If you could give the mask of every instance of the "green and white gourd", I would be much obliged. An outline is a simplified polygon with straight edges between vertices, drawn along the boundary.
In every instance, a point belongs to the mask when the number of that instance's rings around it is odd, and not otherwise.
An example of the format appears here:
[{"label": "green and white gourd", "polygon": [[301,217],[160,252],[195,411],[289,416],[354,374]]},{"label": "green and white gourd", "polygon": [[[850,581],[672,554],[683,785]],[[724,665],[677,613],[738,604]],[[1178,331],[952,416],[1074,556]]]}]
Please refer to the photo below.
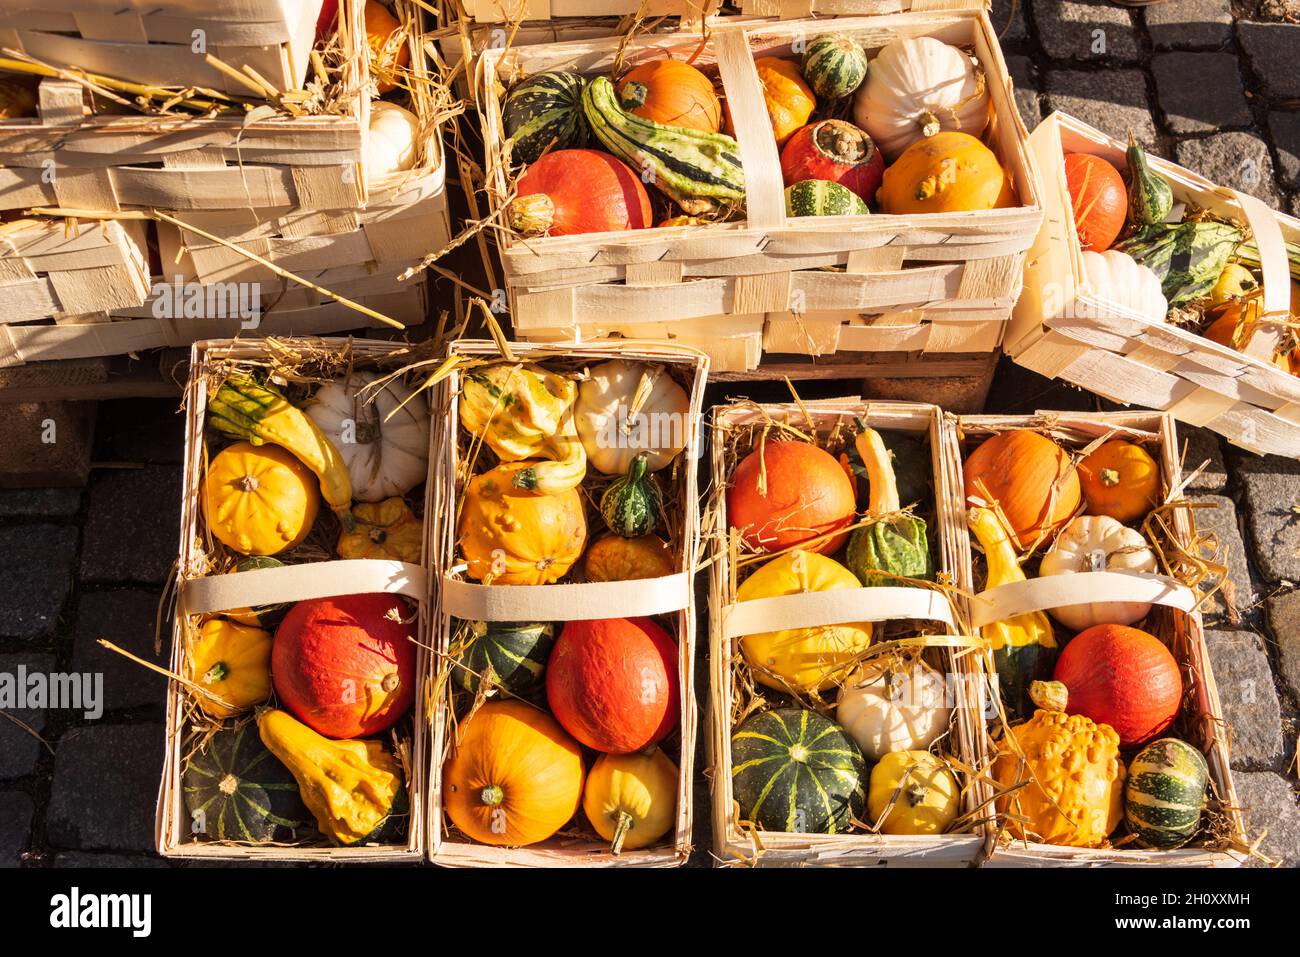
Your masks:
[{"label": "green and white gourd", "polygon": [[562,71],[552,71],[535,75],[523,80],[510,90],[501,109],[506,134],[512,141],[512,157],[516,162],[532,163],[551,150],[583,147],[588,140],[588,131],[582,108],[582,95],[586,82],[581,75]]},{"label": "green and white gourd", "polygon": [[1128,188],[1129,208],[1129,219],[1132,224],[1139,227],[1163,222],[1171,213],[1174,203],[1172,190],[1168,182],[1150,169],[1145,152],[1130,131],[1126,158],[1130,176]]},{"label": "green and white gourd", "polygon": [[633,459],[627,474],[616,479],[607,487],[601,498],[600,511],[610,531],[624,538],[638,538],[651,533],[655,527],[662,505],[662,496],[656,477],[648,472],[649,453],[641,452]]},{"label": "green and white gourd", "polygon": [[459,647],[453,651],[453,674],[458,686],[476,695],[484,679],[516,695],[528,692],[540,685],[554,641],[553,623],[468,621],[458,632]]},{"label": "green and white gourd", "polygon": [[866,78],[868,70],[868,60],[865,50],[853,37],[840,33],[832,33],[818,36],[807,43],[802,56],[801,69],[804,78],[819,98],[828,99],[838,99],[849,95],[856,91]]},{"label": "green and white gourd", "polygon": [[934,580],[934,570],[929,548],[927,524],[918,517],[902,511],[895,477],[889,454],[881,436],[873,429],[863,426],[854,441],[854,450],[866,470],[870,487],[868,516],[877,519],[873,523],[855,529],[850,536],[846,554],[846,565],[866,587],[904,586],[909,583],[898,579]]},{"label": "green and white gourd", "polygon": [[1112,248],[1130,256],[1138,263],[1150,269],[1161,282],[1162,292],[1171,308],[1209,294],[1230,259],[1242,242],[1243,232],[1228,224],[1210,221],[1173,224],[1158,223],[1146,226]]},{"label": "green and white gourd", "polygon": [[840,184],[824,180],[802,180],[785,189],[786,214],[791,217],[865,215],[869,213],[868,205],[856,194]]},{"label": "green and white gourd", "polygon": [[1193,746],[1177,738],[1162,738],[1144,747],[1130,763],[1126,788],[1125,815],[1129,830],[1136,835],[1139,844],[1153,849],[1173,849],[1184,845],[1195,836],[1200,827],[1206,800],[1209,772],[1204,756]]}]

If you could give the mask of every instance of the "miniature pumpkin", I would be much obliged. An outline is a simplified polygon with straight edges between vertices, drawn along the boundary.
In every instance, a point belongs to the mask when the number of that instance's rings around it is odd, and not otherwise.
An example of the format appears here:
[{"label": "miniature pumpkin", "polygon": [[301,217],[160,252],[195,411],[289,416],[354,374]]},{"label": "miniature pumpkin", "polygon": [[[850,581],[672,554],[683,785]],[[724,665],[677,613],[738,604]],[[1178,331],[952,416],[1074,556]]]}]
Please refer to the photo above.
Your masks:
[{"label": "miniature pumpkin", "polygon": [[587,581],[597,582],[621,581],[662,577],[674,574],[675,568],[672,550],[668,543],[652,534],[632,539],[612,534],[599,539],[588,548],[584,561]]},{"label": "miniature pumpkin", "polygon": [[400,23],[384,5],[376,0],[366,0],[364,8],[364,23],[367,43],[369,48],[369,61],[371,77],[375,80],[379,95],[389,92],[397,87],[404,67],[409,63],[410,52]]},{"label": "miniature pumpkin", "polygon": [[584,772],[580,748],[548,714],[519,700],[488,701],[462,726],[460,739],[443,769],[444,808],[452,823],[475,841],[496,846],[522,846],[548,839],[569,821],[577,811],[582,796]]},{"label": "miniature pumpkin", "polygon": [[634,459],[643,452],[648,452],[647,471],[655,472],[667,467],[685,447],[690,431],[690,400],[685,390],[673,378],[665,366],[614,358],[593,367],[579,386],[574,416],[576,429],[591,465],[606,475],[623,475],[628,472]]},{"label": "miniature pumpkin", "polygon": [[244,555],[272,555],[296,546],[308,535],[317,516],[320,496],[315,475],[290,452],[276,445],[254,446],[246,442],[238,442],[224,449],[210,461],[204,481],[203,508],[208,527],[219,541]]},{"label": "miniature pumpkin", "polygon": [[870,493],[868,516],[876,519],[875,523],[855,529],[850,536],[845,563],[866,587],[906,585],[896,577],[933,580],[934,571],[929,550],[926,523],[916,516],[901,512],[898,491],[889,455],[881,437],[875,430],[864,427],[854,439],[855,448],[868,473]]},{"label": "miniature pumpkin", "polygon": [[[280,602],[250,607],[227,610],[220,613],[223,617],[240,624],[267,629],[277,627],[291,603]],[[269,556],[251,556],[236,562],[234,573],[283,566],[282,562]]]},{"label": "miniature pumpkin", "polygon": [[881,833],[893,835],[937,834],[946,830],[958,816],[960,788],[955,777],[942,760],[926,751],[908,750],[888,753],[871,770],[868,787],[868,812],[872,821],[877,823]]},{"label": "miniature pumpkin", "polygon": [[1234,299],[1240,299],[1260,289],[1260,284],[1251,270],[1238,263],[1229,263],[1220,275],[1210,293],[1211,305],[1217,306]]},{"label": "miniature pumpkin", "polygon": [[1087,514],[1108,516],[1122,523],[1137,522],[1157,505],[1161,482],[1160,467],[1140,445],[1122,440],[1111,440],[1104,443],[1082,459],[1078,466],[1078,474]]},{"label": "miniature pumpkin", "polygon": [[[822,691],[834,685],[852,666],[858,654],[871,644],[872,626],[868,621],[836,625],[814,626],[747,635],[740,639],[740,651],[754,669],[754,678],[762,684],[779,690]],[[736,602],[771,597],[860,587],[857,578],[839,563],[820,554],[794,549],[764,564],[740,585],[736,594]]]},{"label": "miniature pumpkin", "polygon": [[616,89],[620,106],[629,113],[664,125],[717,133],[721,125],[721,106],[710,79],[698,69],[682,61],[666,58],[642,64],[632,69],[619,80]]},{"label": "miniature pumpkin", "polygon": [[1168,310],[1168,305],[1159,279],[1149,267],[1136,261],[1132,256],[1116,249],[1109,249],[1104,252],[1086,250],[1081,254],[1088,286],[1095,295],[1121,308],[1135,313],[1153,323],[1164,323]]},{"label": "miniature pumpkin", "polygon": [[401,497],[393,497],[381,502],[359,504],[351,511],[356,522],[354,529],[341,531],[336,550],[341,559],[372,559],[393,560],[417,564],[421,561],[423,546],[423,524]]},{"label": "miniature pumpkin", "polygon": [[972,135],[956,132],[937,134],[917,141],[885,169],[877,199],[883,212],[891,214],[931,213],[986,210],[1016,205],[1016,199],[1010,180],[992,151]]},{"label": "miniature pumpkin", "polygon": [[[1058,536],[1040,563],[1040,576],[1101,571],[1127,571],[1154,574],[1157,570],[1156,556],[1141,533],[1107,516],[1077,516]],[[1103,601],[1075,604],[1049,609],[1050,614],[1068,628],[1077,632],[1098,624],[1108,623],[1130,625],[1146,616],[1152,605],[1147,602]]]},{"label": "miniature pumpkin", "polygon": [[1032,430],[1021,429],[1002,432],[987,439],[964,462],[964,493],[968,500],[975,499],[991,507],[995,505],[1008,523],[1019,548],[1028,548],[1042,538],[1050,538],[1070,519],[1079,507],[1081,495],[1078,477],[1067,453],[1051,439]]},{"label": "miniature pumpkin", "polygon": [[1123,180],[1118,170],[1103,158],[1092,154],[1069,153],[1064,156],[1064,165],[1077,235],[1083,248],[1101,252],[1109,248],[1123,228],[1128,210],[1128,198]]},{"label": "miniature pumpkin", "polygon": [[600,511],[610,531],[625,538],[638,538],[649,534],[657,523],[662,506],[662,493],[654,475],[646,473],[649,454],[642,452],[634,458],[627,475],[622,476],[608,485],[602,495],[600,502]]},{"label": "miniature pumpkin", "polygon": [[417,141],[420,131],[420,120],[411,112],[396,104],[377,99],[370,106],[370,115],[363,157],[363,168],[367,185],[372,188],[387,177],[413,168],[417,160]]},{"label": "miniature pumpkin", "polygon": [[1126,158],[1129,171],[1128,201],[1129,219],[1137,228],[1164,222],[1172,211],[1174,203],[1172,189],[1167,181],[1150,169],[1145,151],[1130,130]]},{"label": "miniature pumpkin", "polygon": [[554,627],[551,623],[531,622],[499,622],[473,621],[463,623],[464,629],[457,632],[457,643],[453,646],[450,656],[453,675],[458,684],[470,693],[477,694],[483,680],[516,694],[528,692],[540,684],[554,641]]},{"label": "miniature pumpkin", "polygon": [[840,690],[837,701],[836,719],[859,746],[868,761],[878,761],[890,752],[926,749],[948,728],[952,710],[945,706],[947,689],[943,677],[919,658],[907,661],[894,657],[870,661],[861,666]]},{"label": "miniature pumpkin", "polygon": [[619,855],[624,848],[631,850],[647,847],[657,841],[671,829],[675,820],[679,777],[678,768],[660,748],[647,753],[619,754],[601,754],[589,772],[584,790],[583,807],[588,820],[600,836],[611,843],[612,854]]},{"label": "miniature pumpkin", "polygon": [[1135,834],[1140,845],[1160,849],[1173,849],[1186,844],[1199,830],[1206,802],[1209,774],[1207,762],[1201,752],[1187,742],[1174,738],[1162,738],[1144,747],[1134,758],[1128,769],[1128,781],[1125,793],[1125,818],[1129,831]]},{"label": "miniature pumpkin", "polygon": [[271,692],[271,677],[270,668],[272,636],[265,630],[220,618],[209,618],[191,635],[186,648],[190,680],[222,700],[217,701],[202,695],[194,695],[199,706],[206,715],[219,718],[230,717],[268,699]]},{"label": "miniature pumpkin", "polygon": [[496,584],[548,584],[564,577],[581,555],[588,535],[581,493],[575,487],[553,495],[518,488],[515,475],[540,463],[524,461],[504,463],[470,480],[464,495],[458,529],[458,545],[468,563],[467,576],[477,581],[490,581]]},{"label": "miniature pumpkin", "polygon": [[1009,815],[1007,828],[1018,838],[1038,840],[1048,844],[1081,847],[1100,847],[1122,817],[1125,769],[1119,755],[1120,738],[1109,725],[1099,725],[1083,715],[1070,715],[1057,711],[1038,710],[1031,719],[1010,729],[1017,747],[1004,740],[993,767],[994,779],[1003,788],[1013,788],[1025,781],[1024,785],[997,800],[998,812]]},{"label": "miniature pumpkin", "polygon": [[527,168],[516,184],[516,197],[508,204],[506,218],[511,228],[526,236],[560,236],[642,229],[650,227],[653,222],[650,198],[640,177],[630,166],[608,153],[589,149],[563,149],[546,153]]},{"label": "miniature pumpkin", "polygon": [[257,844],[272,842],[285,843],[313,836],[312,815],[300,797],[298,784],[289,770],[265,747],[252,723],[244,722],[203,735],[198,747],[186,755],[181,774],[185,805],[190,817],[189,830],[197,840],[239,842]]},{"label": "miniature pumpkin", "polygon": [[827,33],[810,39],[804,47],[801,59],[802,74],[818,97],[836,99],[853,94],[866,78],[869,64],[867,56],[861,44],[852,35],[841,33]]},{"label": "miniature pumpkin", "polygon": [[[754,62],[764,94],[765,103],[778,149],[784,146],[793,134],[807,123],[816,106],[815,95],[802,76],[797,62],[776,57],[758,57]],[[734,122],[728,108],[726,115],[726,133],[735,136]]]},{"label": "miniature pumpkin", "polygon": [[872,202],[881,183],[884,169],[883,156],[865,133],[851,124],[841,120],[828,119],[803,127],[792,136],[781,152],[782,179],[787,187],[799,182],[814,180],[836,183],[850,190],[865,202]]},{"label": "miniature pumpkin", "polygon": [[836,459],[823,449],[801,440],[765,441],[746,456],[735,469],[727,496],[727,515],[730,526],[739,531],[747,547],[756,551],[775,551],[806,543],[810,549],[825,554],[833,553],[846,541],[847,533],[839,531],[854,522],[856,502],[851,483]]},{"label": "miniature pumpkin", "polygon": [[280,709],[265,709],[258,715],[257,724],[262,743],[294,774],[303,801],[316,819],[320,831],[337,844],[344,846],[354,845],[376,836],[388,819],[405,801],[402,764],[379,740],[329,740]]}]

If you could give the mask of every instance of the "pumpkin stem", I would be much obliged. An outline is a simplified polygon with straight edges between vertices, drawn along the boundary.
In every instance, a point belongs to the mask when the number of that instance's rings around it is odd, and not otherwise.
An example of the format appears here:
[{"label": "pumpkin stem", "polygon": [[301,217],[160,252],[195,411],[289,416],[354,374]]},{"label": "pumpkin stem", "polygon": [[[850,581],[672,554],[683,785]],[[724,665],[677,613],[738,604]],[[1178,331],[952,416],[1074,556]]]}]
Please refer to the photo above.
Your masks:
[{"label": "pumpkin stem", "polygon": [[1120,473],[1115,469],[1103,468],[1100,473],[1100,479],[1102,484],[1109,488],[1113,487],[1119,484],[1120,480]]},{"label": "pumpkin stem", "polygon": [[238,479],[235,483],[236,487],[242,492],[247,493],[251,493],[257,490],[260,484],[256,476],[249,474],[245,474]]},{"label": "pumpkin stem", "polygon": [[512,229],[526,236],[538,236],[547,234],[553,225],[555,216],[555,205],[550,196],[544,193],[534,193],[514,198],[507,208],[507,220]]},{"label": "pumpkin stem", "polygon": [[386,541],[387,535],[386,531],[384,529],[377,527],[372,527],[368,534],[371,541],[376,544],[382,544]]},{"label": "pumpkin stem", "polygon": [[234,794],[238,790],[239,784],[239,779],[232,773],[228,773],[222,779],[218,785],[218,790],[228,797]]},{"label": "pumpkin stem", "polygon": [[941,130],[941,122],[935,113],[925,109],[918,118],[921,125],[922,136],[927,137],[937,135]]},{"label": "pumpkin stem", "polygon": [[205,684],[213,684],[224,680],[229,674],[230,668],[223,662],[217,662],[203,675],[202,682]]},{"label": "pumpkin stem", "polygon": [[396,690],[400,682],[400,678],[396,672],[385,675],[381,682],[381,688],[385,693],[390,693]]},{"label": "pumpkin stem", "polygon": [[854,165],[865,162],[871,158],[872,144],[864,132],[851,124],[840,120],[824,120],[813,130],[813,141],[820,152],[832,159],[844,164]]},{"label": "pumpkin stem", "polygon": [[633,818],[626,810],[619,810],[617,814],[616,825],[611,848],[613,854],[617,856],[621,854],[622,847],[628,832],[633,828],[635,823]]},{"label": "pumpkin stem", "polygon": [[634,458],[629,468],[628,477],[628,483],[634,485],[642,480],[645,475],[648,466],[649,452],[640,452]]},{"label": "pumpkin stem", "polygon": [[502,788],[498,785],[490,785],[482,789],[480,795],[480,799],[483,804],[494,807],[500,805],[504,800],[504,793]]},{"label": "pumpkin stem", "polygon": [[923,804],[925,800],[928,790],[921,782],[912,781],[906,789],[904,795],[910,807],[914,808]]},{"label": "pumpkin stem", "polygon": [[619,101],[624,110],[631,111],[644,105],[648,96],[648,87],[644,83],[637,81],[630,81],[625,83],[619,93]]},{"label": "pumpkin stem", "polygon": [[1047,711],[1060,712],[1066,712],[1069,698],[1067,686],[1063,682],[1034,680],[1030,685],[1029,694],[1035,706]]}]

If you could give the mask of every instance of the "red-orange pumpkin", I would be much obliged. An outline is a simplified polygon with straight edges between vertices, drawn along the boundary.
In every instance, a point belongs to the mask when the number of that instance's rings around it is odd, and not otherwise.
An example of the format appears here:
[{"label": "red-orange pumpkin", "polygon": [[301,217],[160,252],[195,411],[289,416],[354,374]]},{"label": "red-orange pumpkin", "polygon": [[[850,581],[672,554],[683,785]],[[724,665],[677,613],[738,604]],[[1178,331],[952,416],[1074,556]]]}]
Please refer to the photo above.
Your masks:
[{"label": "red-orange pumpkin", "polygon": [[[739,530],[747,546],[755,550],[777,551],[809,542],[813,538],[844,528],[853,523],[856,507],[853,485],[837,460],[823,449],[805,441],[767,441],[744,458],[734,472],[727,496],[728,519],[731,526]],[[840,533],[806,548],[828,555],[837,550],[846,539],[848,533]]]},{"label": "red-orange pumpkin", "polygon": [[885,166],[883,156],[865,132],[843,120],[829,119],[801,127],[785,144],[780,157],[783,181],[786,186],[805,180],[821,180],[839,183],[854,192],[866,202],[873,202],[881,184]]},{"label": "red-orange pumpkin", "polygon": [[639,176],[626,165],[609,154],[589,149],[565,149],[545,154],[529,167],[518,181],[516,198],[508,206],[507,219],[512,229],[529,236],[551,235],[555,236],[646,228],[653,223],[649,196]]},{"label": "red-orange pumpkin", "polygon": [[990,506],[997,505],[1021,547],[1031,546],[1042,536],[1051,537],[1073,516],[1081,501],[1079,479],[1067,453],[1049,438],[1030,430],[1010,430],[987,439],[968,457],[964,465],[964,492],[967,497],[980,499]]},{"label": "red-orange pumpkin", "polygon": [[677,724],[681,710],[677,674],[678,648],[673,638],[649,618],[567,621],[553,649],[546,667],[547,700],[552,713],[569,734],[587,746],[607,753],[630,753],[652,747],[665,737]]},{"label": "red-orange pumpkin", "polygon": [[1067,644],[1057,660],[1052,683],[1035,682],[1031,694],[1041,707],[1083,715],[1098,724],[1110,725],[1118,734],[1123,748],[1147,742],[1168,729],[1178,715],[1183,689],[1179,666],[1168,649],[1157,637],[1132,627],[1102,623],[1080,633]]},{"label": "red-orange pumpkin", "polygon": [[1128,200],[1125,184],[1118,170],[1102,158],[1091,154],[1065,154],[1065,167],[1076,230],[1083,248],[1100,252],[1109,248],[1123,228],[1127,214]]},{"label": "red-orange pumpkin", "polygon": [[374,593],[301,601],[289,611],[276,633],[272,649],[272,678],[277,697],[298,719],[323,736],[342,739],[374,735],[389,728],[405,714],[413,702],[416,679],[413,613],[404,600],[398,596]]}]

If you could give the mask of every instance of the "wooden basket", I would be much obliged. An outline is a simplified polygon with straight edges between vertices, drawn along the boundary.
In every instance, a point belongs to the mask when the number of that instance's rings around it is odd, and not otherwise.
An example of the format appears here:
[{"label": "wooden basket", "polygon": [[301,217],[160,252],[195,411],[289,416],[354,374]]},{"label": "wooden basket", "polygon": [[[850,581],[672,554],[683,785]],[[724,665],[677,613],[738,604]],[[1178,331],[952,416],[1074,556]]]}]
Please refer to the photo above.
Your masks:
[{"label": "wooden basket", "polygon": [[[740,403],[715,409],[711,439],[711,497],[704,523],[713,544],[710,560],[710,706],[707,736],[711,777],[715,855],[721,865],[796,866],[832,865],[949,866],[973,865],[985,856],[990,840],[984,828],[973,825],[969,832],[928,836],[894,836],[862,832],[836,835],[767,832],[741,825],[732,787],[731,743],[738,671],[747,667],[728,622],[732,610],[745,604],[735,602],[735,579],[725,496],[730,480],[724,449],[729,430],[784,421],[807,435],[812,428],[823,438],[860,417],[872,428],[910,432],[929,441],[935,519],[929,534],[938,544],[938,573],[954,582],[961,529],[950,479],[952,472],[938,408],[929,404],[873,401],[847,398],[787,404]],[[971,718],[970,709],[981,707],[976,695],[981,689],[975,655],[941,647],[951,689],[956,684],[955,728],[949,730],[947,751],[974,772],[987,764],[979,722]],[[892,599],[911,606],[932,605],[932,615],[912,614],[909,618],[948,616],[951,635],[962,631],[945,594],[937,589],[876,587],[815,594],[819,599],[829,595],[849,595],[855,617],[834,619],[886,621],[895,616],[881,612],[884,593],[903,593]],[[962,813],[979,820],[979,789],[963,779]],[[766,603],[798,603],[813,594],[764,599]],[[800,622],[811,622],[811,616],[795,604],[789,610]]]},{"label": "wooden basket", "polygon": [[1262,321],[1243,353],[1218,344],[1194,332],[1166,323],[1155,323],[1103,298],[1088,287],[1064,173],[1062,150],[1097,154],[1123,169],[1125,145],[1067,115],[1056,113],[1043,120],[1030,139],[1041,175],[1046,217],[1025,269],[1025,287],[1006,343],[1015,361],[1049,378],[1061,378],[1117,402],[1168,411],[1182,422],[1213,429],[1234,444],[1258,453],[1300,457],[1300,380],[1271,362],[1284,334],[1290,294],[1290,279],[1284,242],[1300,243],[1300,220],[1272,211],[1252,197],[1213,185],[1191,171],[1152,156],[1148,163],[1171,185],[1176,202],[1188,202],[1250,227],[1263,253],[1264,314],[1277,322]]},{"label": "wooden basket", "polygon": [[[726,371],[754,369],[753,356],[777,341],[813,342],[812,355],[834,350],[945,353],[983,353],[998,345],[1020,286],[1023,258],[1041,222],[1036,181],[1004,62],[991,24],[983,11],[955,11],[771,23],[717,23],[707,39],[690,32],[638,38],[625,46],[615,38],[486,52],[482,58],[480,101],[484,114],[489,196],[496,212],[510,189],[499,95],[507,79],[556,68],[595,75],[670,54],[720,76],[735,119],[741,157],[747,173],[747,221],[534,239],[501,238],[500,248],[516,333],[524,338],[604,331],[608,316],[635,328],[629,317],[644,317],[652,338],[666,335],[711,352]],[[1025,205],[1011,209],[914,216],[786,217],[776,149],[752,56],[788,53],[794,41],[830,31],[852,33],[872,52],[894,37],[928,35],[973,51],[987,77],[993,116],[987,136]]]},{"label": "wooden basket", "polygon": [[[1222,817],[1227,841],[1224,847],[1190,846],[1175,850],[1149,850],[1130,845],[1121,848],[1083,849],[1021,840],[991,824],[997,843],[990,865],[1030,866],[1239,866],[1245,859],[1246,835],[1231,775],[1228,739],[1219,697],[1209,662],[1196,593],[1170,579],[1142,576],[1152,582],[1165,581],[1151,613],[1139,625],[1168,645],[1182,668],[1185,693],[1182,714],[1168,734],[1186,739],[1200,749],[1208,762],[1217,811]],[[1026,428],[1042,431],[1074,453],[1109,437],[1144,444],[1161,467],[1163,503],[1184,500],[1178,443],[1172,416],[1160,412],[1088,413],[1040,412],[1033,416],[945,416],[944,428],[954,472],[950,483],[957,496],[955,503],[964,509],[962,461],[979,440],[1001,430]],[[993,604],[993,591],[974,594],[981,583],[975,580],[969,535],[958,534],[960,588],[972,597],[967,603],[967,618],[975,625],[981,621],[980,604]],[[1197,556],[1195,524],[1191,508],[1173,508],[1168,522],[1178,546]],[[1074,589],[1113,588],[1104,581],[1115,573],[1091,572],[1068,575]],[[997,743],[987,739],[982,746],[991,757],[998,753]],[[1035,607],[1016,606],[1019,612],[1044,609],[1054,602],[1040,603]],[[990,656],[982,662],[985,674],[995,673]],[[1029,606],[1044,593],[1029,590]],[[1030,579],[1030,584],[1053,581],[1049,577]],[[985,798],[992,795],[990,783],[984,780]],[[1187,569],[1174,569],[1179,578]],[[1123,837],[1122,823],[1115,836]]]},{"label": "wooden basket", "polygon": [[[399,755],[404,765],[410,813],[405,844],[341,847],[319,846],[275,846],[189,840],[191,819],[185,805],[182,778],[188,739],[187,712],[193,697],[175,679],[169,683],[166,752],[155,826],[156,847],[162,856],[207,859],[317,862],[418,861],[423,855],[424,772],[427,765],[426,683],[428,679],[429,592],[427,551],[420,565],[374,560],[326,561],[239,572],[239,589],[229,589],[231,575],[206,576],[205,532],[199,498],[206,458],[204,432],[209,374],[232,363],[264,366],[272,351],[264,341],[223,339],[198,342],[193,346],[186,395],[186,441],[177,582],[177,610],[174,618],[170,668],[175,674],[185,674],[184,630],[194,614],[216,612],[233,607],[230,600],[255,605],[375,591],[402,595],[419,605],[416,627],[418,685],[407,730],[392,732],[387,740],[400,739]],[[396,369],[410,361],[411,350],[404,344],[352,339],[304,338],[279,340],[275,347],[276,355],[301,350],[338,355],[351,363]],[[429,531],[432,482],[425,482],[424,517],[426,537]]]},{"label": "wooden basket", "polygon": [[[698,549],[696,462],[700,453],[699,419],[709,361],[701,353],[668,344],[629,342],[619,344],[509,345],[513,357],[520,360],[583,360],[595,364],[615,358],[665,365],[690,396],[690,413],[685,428],[685,448],[674,468],[680,468],[683,538],[679,545],[680,570],[670,577],[627,582],[560,584],[536,586],[481,586],[468,581],[457,564],[456,526],[462,488],[458,478],[459,374],[454,372],[441,384],[435,404],[435,445],[439,447],[434,484],[436,504],[431,553],[443,579],[435,597],[436,696],[427,809],[429,858],[436,864],[461,867],[672,867],[684,864],[691,851],[695,744],[697,713],[694,692],[696,614],[692,584]],[[455,732],[448,653],[453,635],[453,618],[559,621],[662,614],[673,619],[679,650],[680,727],[679,780],[675,827],[655,846],[613,855],[603,840],[574,832],[574,824],[542,843],[517,848],[497,847],[473,842],[443,818],[443,762],[454,746]],[[502,354],[495,342],[459,340],[451,343],[447,352],[451,358],[489,359]],[[581,810],[573,823],[590,832]],[[480,613],[489,599],[496,607],[492,615]]]}]

